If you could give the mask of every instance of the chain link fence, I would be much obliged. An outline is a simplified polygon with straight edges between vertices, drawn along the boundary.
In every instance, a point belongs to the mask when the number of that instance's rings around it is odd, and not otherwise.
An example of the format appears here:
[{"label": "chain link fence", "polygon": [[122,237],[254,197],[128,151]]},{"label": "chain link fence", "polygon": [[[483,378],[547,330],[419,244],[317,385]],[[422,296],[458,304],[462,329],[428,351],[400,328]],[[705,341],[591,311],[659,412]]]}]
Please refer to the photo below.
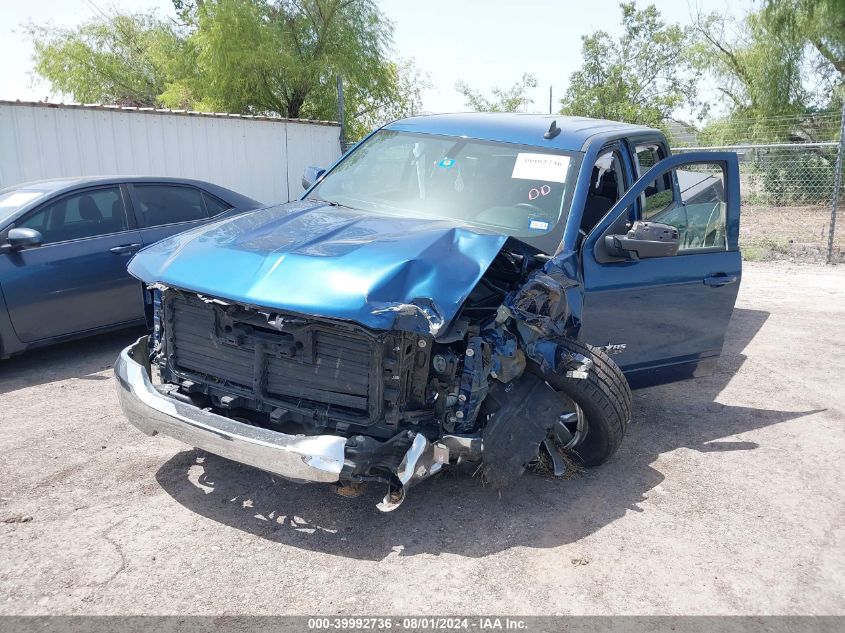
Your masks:
[{"label": "chain link fence", "polygon": [[[841,169],[842,161],[837,161],[839,151],[840,115],[837,111],[806,117],[785,117],[749,122],[734,122],[701,139],[692,133],[686,135],[681,145],[674,148],[675,153],[707,150],[736,152],[739,158],[742,212],[740,227],[740,245],[745,259],[752,260],[784,259],[832,263],[845,262],[845,207],[841,191],[836,217],[833,213],[833,201],[837,169]],[[789,142],[772,142],[777,138],[787,138]]]}]

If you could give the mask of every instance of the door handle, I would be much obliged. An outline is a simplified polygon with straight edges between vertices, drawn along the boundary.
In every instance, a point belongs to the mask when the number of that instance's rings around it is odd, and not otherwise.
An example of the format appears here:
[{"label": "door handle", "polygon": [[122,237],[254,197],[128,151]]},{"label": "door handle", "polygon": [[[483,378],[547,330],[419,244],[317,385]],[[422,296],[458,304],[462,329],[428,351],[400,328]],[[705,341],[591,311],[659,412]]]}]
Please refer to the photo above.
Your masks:
[{"label": "door handle", "polygon": [[109,249],[111,253],[122,255],[125,254],[130,254],[135,252],[141,248],[142,244],[127,244],[118,246]]},{"label": "door handle", "polygon": [[731,275],[724,273],[717,273],[712,275],[708,276],[703,279],[704,284],[711,287],[719,287],[738,282],[738,275]]}]

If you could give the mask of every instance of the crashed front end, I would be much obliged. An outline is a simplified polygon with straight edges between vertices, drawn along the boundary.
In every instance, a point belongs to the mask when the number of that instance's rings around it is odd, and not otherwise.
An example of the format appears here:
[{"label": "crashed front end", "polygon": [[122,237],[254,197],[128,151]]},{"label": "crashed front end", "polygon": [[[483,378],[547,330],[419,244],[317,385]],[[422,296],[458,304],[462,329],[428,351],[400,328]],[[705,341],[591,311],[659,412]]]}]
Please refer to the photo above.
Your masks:
[{"label": "crashed front end", "polygon": [[[121,358],[121,365],[148,357],[162,382],[156,393],[185,405],[182,411],[201,410],[241,423],[240,442],[256,428],[286,438],[284,451],[295,453],[294,463],[278,457],[257,462],[251,457],[247,463],[298,481],[361,483],[380,480],[396,492],[437,471],[461,452],[461,440],[444,437],[437,421],[444,417],[446,399],[453,400],[450,417],[454,420],[457,393],[449,397],[428,380],[433,336],[410,332],[370,330],[352,323],[265,311],[158,286],[151,291],[155,309],[153,338],[140,341]],[[144,420],[137,410],[126,412],[130,421]],[[246,461],[238,452],[232,459]],[[278,453],[278,443],[270,449]]]},{"label": "crashed front end", "polygon": [[[188,260],[191,272],[218,266],[223,238],[233,244],[236,259],[254,255],[256,236],[232,237],[233,223],[211,230],[217,248],[207,249],[209,233],[179,238],[141,253],[129,269],[145,282],[151,333],[123,352],[115,366],[122,406],[129,421],[148,434],[163,433],[207,451],[298,481],[335,483],[348,489],[370,482],[385,484],[388,491],[379,508],[389,512],[401,503],[409,487],[458,461],[483,461],[482,474],[495,486],[504,486],[532,460],[564,411],[559,395],[543,377],[543,372],[577,377],[589,369],[589,360],[560,348],[554,341],[577,335],[580,293],[574,257],[550,260],[519,241],[442,226],[406,224],[388,235],[365,231],[367,220],[335,210],[321,222],[339,222],[331,241],[293,243],[282,253],[264,254],[261,266],[291,288],[286,297],[318,297],[324,309],[295,310],[244,296],[234,298],[237,278],[220,278],[221,293],[186,289],[209,286],[196,271],[187,278],[180,264]],[[351,299],[348,289],[323,287],[320,297],[302,276],[318,268],[314,249],[352,277],[375,279]],[[422,286],[435,275],[450,275],[448,283],[437,280],[430,297],[420,297]],[[390,256],[381,271],[373,264],[385,250],[404,253],[405,260]],[[345,303],[344,319],[324,307]],[[301,221],[320,211],[294,208]],[[305,267],[296,259],[305,255],[312,260]],[[241,259],[233,268],[246,269],[247,260]]]},{"label": "crashed front end", "polygon": [[[404,489],[437,472],[449,459],[448,438],[443,438],[444,443],[433,445],[421,434],[407,432],[382,443],[363,437],[348,438],[338,435],[308,435],[296,432],[288,433],[218,412],[213,407],[201,407],[195,397],[186,398],[175,385],[154,385],[148,355],[149,337],[144,336],[122,352],[115,366],[121,407],[132,424],[148,435],[164,434],[217,455],[276,474],[297,482],[333,483],[378,480],[390,483],[390,491],[378,508],[387,511],[395,509],[404,498]],[[383,476],[362,476],[354,471],[366,472],[371,469],[383,471]],[[459,443],[453,445],[460,452]]]}]

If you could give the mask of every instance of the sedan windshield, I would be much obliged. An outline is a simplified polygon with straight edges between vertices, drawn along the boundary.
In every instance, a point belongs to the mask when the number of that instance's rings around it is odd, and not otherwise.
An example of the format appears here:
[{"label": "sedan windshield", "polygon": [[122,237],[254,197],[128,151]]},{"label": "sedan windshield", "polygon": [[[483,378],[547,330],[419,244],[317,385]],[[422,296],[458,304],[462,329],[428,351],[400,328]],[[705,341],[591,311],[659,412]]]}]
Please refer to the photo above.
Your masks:
[{"label": "sedan windshield", "polygon": [[309,196],[348,207],[379,213],[417,217],[423,216],[447,219],[487,228],[517,237],[537,236],[550,232],[564,215],[564,202],[574,177],[573,154],[501,142],[383,130],[378,132],[335,167]]},{"label": "sedan windshield", "polygon": [[0,224],[12,216],[25,205],[46,194],[42,191],[11,189],[3,191],[0,191]]}]

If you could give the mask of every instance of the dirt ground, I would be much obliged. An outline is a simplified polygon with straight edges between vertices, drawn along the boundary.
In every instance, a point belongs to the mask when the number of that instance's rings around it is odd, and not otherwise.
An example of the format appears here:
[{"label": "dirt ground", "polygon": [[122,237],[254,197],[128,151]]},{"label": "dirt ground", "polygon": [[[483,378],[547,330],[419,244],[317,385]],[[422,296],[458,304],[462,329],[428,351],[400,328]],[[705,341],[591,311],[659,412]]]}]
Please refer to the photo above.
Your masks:
[{"label": "dirt ground", "polygon": [[[796,263],[824,263],[827,259],[831,209],[829,203],[812,206],[760,206],[743,203],[740,230],[740,245],[745,259],[753,261],[786,260]],[[840,213],[835,234],[833,254],[835,262],[845,262],[845,214]]]},{"label": "dirt ground", "polygon": [[380,490],[355,499],[340,498],[327,487],[295,485],[166,439],[145,437],[125,421],[116,402],[111,366],[120,348],[140,334],[132,331],[52,348],[0,363],[0,614],[446,614],[845,614],[845,285],[845,268],[761,263],[748,264],[718,373],[712,377],[635,392],[634,421],[619,452],[607,465],[567,482],[527,476],[499,499],[464,472],[448,473],[411,491],[403,507],[388,516],[374,509]]}]

